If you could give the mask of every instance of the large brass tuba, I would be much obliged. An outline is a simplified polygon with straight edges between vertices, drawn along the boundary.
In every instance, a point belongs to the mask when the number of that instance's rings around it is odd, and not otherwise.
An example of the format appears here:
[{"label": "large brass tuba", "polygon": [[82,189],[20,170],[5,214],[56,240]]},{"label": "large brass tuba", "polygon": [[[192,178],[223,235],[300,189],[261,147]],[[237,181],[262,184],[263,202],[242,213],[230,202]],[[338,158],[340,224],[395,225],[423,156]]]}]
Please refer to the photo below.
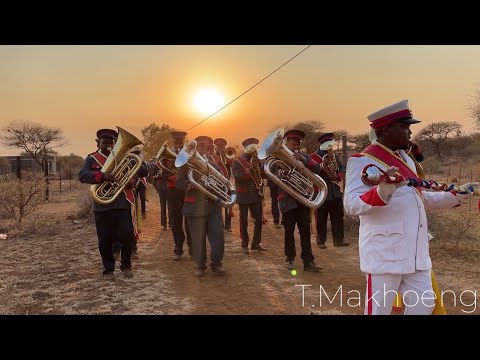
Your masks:
[{"label": "large brass tuba", "polygon": [[[262,160],[266,159],[264,166],[264,170],[267,177],[280,187],[301,204],[312,209],[320,207],[326,199],[327,193],[327,185],[321,177],[313,173],[303,165],[303,163],[295,159],[292,152],[283,144],[284,129],[280,128],[271,133],[260,146],[258,153],[258,157]],[[274,166],[279,168],[274,173]]]},{"label": "large brass tuba", "polygon": [[337,175],[339,168],[333,151],[333,147],[336,141],[332,140],[324,143],[320,145],[320,150],[327,151],[327,153],[322,157],[322,161],[321,165],[324,171],[325,171],[332,182],[337,182]]},{"label": "large brass tuba", "polygon": [[101,172],[113,175],[116,179],[115,183],[108,182],[92,185],[90,189],[94,201],[104,205],[113,203],[136,173],[142,164],[141,158],[137,155],[130,152],[132,148],[143,143],[133,135],[122,128],[118,127],[118,138],[105,163],[101,168]]},{"label": "large brass tuba", "polygon": [[188,173],[188,177],[191,184],[196,188],[212,199],[222,207],[229,208],[233,206],[236,200],[236,190],[232,183],[227,179],[209,163],[207,159],[201,156],[197,151],[197,142],[194,140],[186,144],[177,156],[175,163],[175,167],[179,168],[186,164],[190,167]]},{"label": "large brass tuba", "polygon": [[[172,173],[172,174],[176,174],[178,172],[177,170],[173,165],[176,159],[177,155],[173,150],[168,147],[168,140],[166,140],[160,148],[157,154],[157,162],[156,164],[161,168]],[[168,167],[164,166],[162,163],[163,160],[167,160],[172,165]]]}]

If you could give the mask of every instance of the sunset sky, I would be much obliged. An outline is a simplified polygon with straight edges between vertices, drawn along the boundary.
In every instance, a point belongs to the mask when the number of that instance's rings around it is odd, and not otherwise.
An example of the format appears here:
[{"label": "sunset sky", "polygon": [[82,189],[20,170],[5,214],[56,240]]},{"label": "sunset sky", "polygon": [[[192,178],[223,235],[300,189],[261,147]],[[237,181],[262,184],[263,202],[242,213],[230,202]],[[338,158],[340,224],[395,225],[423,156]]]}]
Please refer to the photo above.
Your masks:
[{"label": "sunset sky", "polygon": [[[195,106],[195,100],[201,90],[213,89],[229,102],[305,47],[305,45],[273,46],[183,46],[0,46],[0,127],[12,120],[23,119],[62,128],[70,144],[58,150],[62,154],[74,153],[83,156],[95,150],[95,133],[100,128],[120,126],[140,137],[140,129],[153,122],[159,124],[166,123],[177,129],[186,130],[207,116]],[[409,99],[413,115],[423,123],[411,127],[414,133],[428,123],[442,121],[459,121],[468,133],[474,130],[468,111],[470,99],[480,85],[480,46],[362,46],[330,46],[314,45],[261,84],[219,113],[190,132],[190,139],[200,135],[226,138],[233,146],[249,136],[263,139],[276,124],[288,121],[319,120],[327,124],[327,130],[346,129],[354,134],[369,131],[367,115],[385,106],[403,99]],[[0,155],[16,155],[19,151],[6,149],[0,145]]]}]

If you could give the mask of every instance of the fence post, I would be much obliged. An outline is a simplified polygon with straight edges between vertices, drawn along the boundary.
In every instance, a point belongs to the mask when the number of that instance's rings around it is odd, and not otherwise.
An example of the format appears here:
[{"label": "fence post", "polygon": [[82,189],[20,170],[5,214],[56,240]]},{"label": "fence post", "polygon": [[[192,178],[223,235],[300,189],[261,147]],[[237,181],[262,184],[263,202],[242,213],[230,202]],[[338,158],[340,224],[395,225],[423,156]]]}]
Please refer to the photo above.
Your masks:
[{"label": "fence post", "polygon": [[16,156],[16,169],[17,177],[20,181],[21,179],[21,156]]},{"label": "fence post", "polygon": [[[347,143],[347,137],[348,136],[344,135],[342,137],[342,143],[343,163],[345,167],[346,165],[348,160],[348,156],[347,152],[348,148]],[[344,178],[343,185],[343,191],[345,191],[346,184]]]}]

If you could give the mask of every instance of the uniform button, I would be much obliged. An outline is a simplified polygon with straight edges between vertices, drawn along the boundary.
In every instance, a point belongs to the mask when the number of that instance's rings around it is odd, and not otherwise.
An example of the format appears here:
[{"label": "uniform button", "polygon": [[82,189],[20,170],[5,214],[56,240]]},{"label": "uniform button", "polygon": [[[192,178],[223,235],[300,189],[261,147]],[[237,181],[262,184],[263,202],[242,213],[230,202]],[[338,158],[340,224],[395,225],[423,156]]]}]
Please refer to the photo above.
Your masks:
[{"label": "uniform button", "polygon": [[420,226],[421,227],[423,227],[422,223]]}]

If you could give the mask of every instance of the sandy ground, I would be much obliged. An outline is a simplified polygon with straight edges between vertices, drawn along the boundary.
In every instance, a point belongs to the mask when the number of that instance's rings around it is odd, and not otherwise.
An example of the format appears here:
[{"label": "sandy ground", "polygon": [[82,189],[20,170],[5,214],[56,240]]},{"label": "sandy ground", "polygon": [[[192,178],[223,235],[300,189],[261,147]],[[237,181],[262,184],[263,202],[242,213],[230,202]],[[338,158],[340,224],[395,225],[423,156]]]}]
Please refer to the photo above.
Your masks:
[{"label": "sandy ground", "polygon": [[[106,281],[101,277],[102,268],[98,250],[95,226],[92,222],[76,224],[65,218],[75,211],[75,200],[79,190],[66,190],[61,195],[57,194],[42,211],[58,221],[48,234],[0,241],[0,314],[363,314],[365,278],[359,269],[357,237],[347,237],[351,247],[336,248],[332,247],[330,234],[326,250],[318,249],[312,236],[312,247],[317,264],[324,268],[320,273],[304,273],[299,255],[296,260],[297,274],[293,275],[284,267],[283,242],[283,229],[274,229],[268,201],[265,208],[268,222],[264,227],[262,244],[269,251],[244,254],[240,251],[238,207],[234,209],[233,233],[225,233],[225,250],[224,265],[227,271],[226,276],[218,276],[209,270],[204,278],[194,278],[194,261],[186,252],[180,261],[173,261],[173,241],[171,230],[161,232],[158,194],[151,188],[147,214],[139,244],[139,258],[133,262],[134,278],[125,280],[118,270],[115,282]],[[456,294],[456,304],[452,295],[445,296],[448,314],[480,314],[480,310],[474,306],[479,303],[473,291],[480,291],[480,266],[477,258],[464,259],[453,257],[445,250],[435,248],[431,251],[439,287],[451,289]],[[301,251],[297,237],[297,253]],[[333,300],[330,304],[326,296]]]}]

